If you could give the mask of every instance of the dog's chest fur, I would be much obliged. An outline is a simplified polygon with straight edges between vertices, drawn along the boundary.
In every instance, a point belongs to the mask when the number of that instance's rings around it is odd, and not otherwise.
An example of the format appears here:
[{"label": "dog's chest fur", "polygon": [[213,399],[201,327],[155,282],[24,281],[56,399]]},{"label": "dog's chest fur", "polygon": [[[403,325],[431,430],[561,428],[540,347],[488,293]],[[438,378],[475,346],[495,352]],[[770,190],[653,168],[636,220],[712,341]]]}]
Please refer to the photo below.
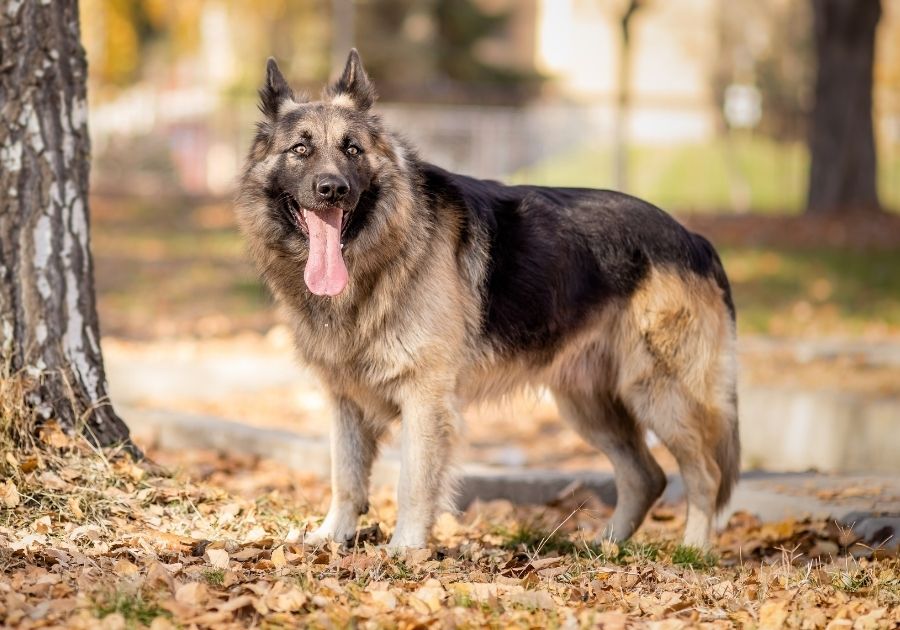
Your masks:
[{"label": "dog's chest fur", "polygon": [[[355,398],[376,398],[399,405],[405,388],[427,386],[429,381],[454,381],[474,358],[473,346],[480,329],[480,306],[478,293],[456,269],[450,248],[438,241],[431,243],[428,266],[416,269],[414,265],[401,265],[389,271],[377,283],[364,287],[350,287],[346,295],[328,299],[319,298],[303,293],[282,297],[282,303],[290,311],[298,353],[303,362],[315,370],[335,394]],[[433,264],[436,259],[446,258],[445,264]]]}]

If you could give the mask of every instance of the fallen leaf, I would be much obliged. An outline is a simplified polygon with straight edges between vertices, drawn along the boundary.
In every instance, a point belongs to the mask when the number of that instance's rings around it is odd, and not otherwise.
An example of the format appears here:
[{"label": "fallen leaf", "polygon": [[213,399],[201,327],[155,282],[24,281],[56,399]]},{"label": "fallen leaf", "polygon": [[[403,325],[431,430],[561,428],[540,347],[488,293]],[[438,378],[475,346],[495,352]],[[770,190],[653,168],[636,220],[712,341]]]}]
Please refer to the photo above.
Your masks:
[{"label": "fallen leaf", "polygon": [[56,490],[63,490],[68,488],[69,484],[59,477],[58,475],[51,471],[45,471],[39,475],[40,484],[47,489]]},{"label": "fallen leaf", "polygon": [[788,617],[787,600],[768,600],[762,604],[759,614],[759,628],[762,630],[777,630],[784,627],[784,623]]},{"label": "fallen leaf", "polygon": [[218,523],[221,526],[229,523],[235,520],[236,515],[240,512],[241,506],[237,503],[230,503],[219,509],[217,517]]},{"label": "fallen leaf", "polygon": [[163,564],[157,561],[152,561],[148,569],[146,579],[148,585],[153,586],[165,585],[171,593],[175,591],[175,583],[171,573]]},{"label": "fallen leaf", "polygon": [[223,549],[207,549],[204,554],[204,556],[209,563],[214,567],[222,569],[228,568],[229,564],[229,553]]},{"label": "fallen leaf", "polygon": [[[273,596],[266,596],[267,605],[273,610],[281,612],[289,612],[299,610],[304,607],[307,601],[307,595],[295,586],[291,586],[287,591],[280,592]],[[275,585],[283,584],[279,582]]]},{"label": "fallen leaf", "polygon": [[101,619],[97,627],[101,630],[124,630],[126,627],[126,621],[123,615],[117,612],[114,612]]},{"label": "fallen leaf", "polygon": [[551,567],[537,571],[537,574],[542,577],[551,579],[558,576],[563,575],[568,572],[569,568],[568,566],[554,566],[556,567]]},{"label": "fallen leaf", "polygon": [[723,580],[713,585],[710,589],[710,593],[714,599],[719,600],[734,597],[737,591],[734,583],[730,580]]},{"label": "fallen leaf", "polygon": [[486,602],[501,595],[507,595],[525,591],[522,586],[488,583],[467,582],[469,583],[456,583],[449,585],[456,596],[467,596],[474,600],[481,602]]},{"label": "fallen leaf", "polygon": [[232,612],[247,606],[252,606],[256,598],[250,595],[242,595],[231,599],[230,599],[223,603],[217,605],[216,609],[222,612]]},{"label": "fallen leaf", "polygon": [[434,536],[440,540],[445,541],[450,540],[459,534],[460,524],[454,515],[448,512],[443,512],[438,518],[434,527]]},{"label": "fallen leaf", "polygon": [[267,534],[264,528],[258,525],[249,530],[244,539],[246,543],[247,542],[257,542],[262,540],[266,538]]},{"label": "fallen leaf", "polygon": [[84,514],[80,506],[80,497],[72,496],[67,499],[67,504],[73,515],[76,519],[81,520],[84,518]]},{"label": "fallen leaf", "polygon": [[622,613],[614,612],[605,612],[597,614],[593,618],[593,622],[594,626],[603,630],[625,630],[628,619],[628,616]]},{"label": "fallen leaf", "polygon": [[556,608],[556,604],[548,592],[541,590],[532,590],[512,593],[510,597],[510,601],[530,609],[539,609],[550,610]]},{"label": "fallen leaf", "polygon": [[3,506],[7,508],[14,508],[19,504],[20,498],[19,493],[15,484],[13,481],[8,479],[0,486],[0,502],[2,502]]},{"label": "fallen leaf", "polygon": [[553,567],[559,565],[563,560],[563,558],[556,556],[558,557],[552,557],[533,560],[529,562],[534,569],[539,571],[543,569]]},{"label": "fallen leaf", "polygon": [[246,547],[230,555],[231,559],[240,562],[245,562],[249,560],[254,560],[260,557],[265,551],[264,549],[255,547]]},{"label": "fallen leaf", "polygon": [[425,614],[429,614],[434,613],[441,609],[443,600],[446,596],[446,592],[440,582],[434,579],[429,579],[425,584],[414,592],[410,598],[410,602],[413,607]]},{"label": "fallen leaf", "polygon": [[405,556],[405,560],[410,566],[417,567],[431,558],[433,551],[428,548],[423,548],[421,549],[411,549],[406,552]]},{"label": "fallen leaf", "polygon": [[371,598],[372,603],[382,611],[393,611],[397,606],[397,598],[390,590],[376,590],[369,593]]},{"label": "fallen leaf", "polygon": [[283,568],[287,563],[285,557],[284,545],[281,545],[274,549],[271,554],[271,561],[277,570],[278,569]]},{"label": "fallen leaf", "polygon": [[161,615],[153,619],[149,627],[149,630],[175,630],[176,626],[166,617]]},{"label": "fallen leaf", "polygon": [[140,572],[139,568],[134,564],[125,558],[117,560],[113,568],[114,571],[117,576],[133,576],[139,574]]},{"label": "fallen leaf", "polygon": [[32,525],[32,527],[38,534],[46,534],[50,532],[52,527],[50,516],[46,515],[36,520]]},{"label": "fallen leaf", "polygon": [[198,582],[188,582],[177,587],[175,591],[175,599],[178,603],[196,606],[200,606],[204,604],[208,598],[208,590],[205,584]]},{"label": "fallen leaf", "polygon": [[72,438],[64,433],[56,421],[51,421],[41,426],[39,433],[39,437],[43,443],[51,447],[59,449],[66,448],[72,446]]}]

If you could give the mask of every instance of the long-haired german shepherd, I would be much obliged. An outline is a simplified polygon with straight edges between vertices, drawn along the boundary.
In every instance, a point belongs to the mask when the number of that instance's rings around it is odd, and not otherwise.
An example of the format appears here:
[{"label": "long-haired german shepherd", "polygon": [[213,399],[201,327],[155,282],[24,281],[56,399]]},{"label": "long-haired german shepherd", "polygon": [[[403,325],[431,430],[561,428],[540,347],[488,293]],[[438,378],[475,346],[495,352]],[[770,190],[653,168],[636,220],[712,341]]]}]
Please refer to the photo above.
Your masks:
[{"label": "long-haired german shepherd", "polygon": [[561,413],[585,439],[608,455],[615,467],[619,501],[605,535],[616,540],[630,537],[665,487],[665,476],[645,444],[645,431],[651,428],[677,459],[684,479],[688,504],[685,543],[707,546],[715,513],[727,501],[738,476],[739,445],[736,406],[734,309],[725,272],[713,247],[654,206],[621,193],[600,190],[506,185],[455,174],[423,161],[405,141],[385,129],[371,110],[376,95],[354,49],[340,78],[315,102],[294,94],[272,58],[260,93],[263,118],[249,153],[237,200],[239,222],[262,276],[288,314],[301,359],[319,375],[333,401],[331,506],[321,526],[306,538],[307,542],[351,539],[359,516],[367,511],[370,468],[387,425],[399,417],[402,440],[397,522],[391,547],[425,546],[434,519],[452,486],[448,473],[460,408],[472,401],[506,394],[517,388],[546,386],[555,395]]}]

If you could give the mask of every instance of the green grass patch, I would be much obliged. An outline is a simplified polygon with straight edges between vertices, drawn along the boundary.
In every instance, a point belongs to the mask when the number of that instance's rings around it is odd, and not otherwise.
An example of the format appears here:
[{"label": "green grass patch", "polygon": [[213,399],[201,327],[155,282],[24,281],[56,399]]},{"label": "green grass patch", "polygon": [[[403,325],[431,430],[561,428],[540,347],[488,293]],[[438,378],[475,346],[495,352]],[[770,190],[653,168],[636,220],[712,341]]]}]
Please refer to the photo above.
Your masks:
[{"label": "green grass patch", "polygon": [[874,324],[900,328],[900,251],[861,251],[838,249],[797,250],[771,247],[723,247],[720,252],[731,282],[738,315],[738,325],[741,332],[789,334],[844,332],[858,334]]},{"label": "green grass patch", "polygon": [[841,571],[837,572],[832,575],[832,586],[848,593],[855,593],[867,589],[873,585],[873,580],[871,572],[858,569],[854,571]]},{"label": "green grass patch", "polygon": [[390,574],[393,579],[402,580],[412,580],[415,576],[415,572],[407,564],[404,559],[396,558],[390,565]]},{"label": "green grass patch", "polygon": [[706,570],[717,566],[718,562],[718,557],[712,552],[695,547],[686,545],[677,545],[673,550],[671,554],[671,560],[672,564],[699,570]]},{"label": "green grass patch", "polygon": [[574,541],[564,534],[550,530],[532,522],[524,522],[512,529],[502,529],[495,532],[504,538],[501,545],[504,549],[529,553],[569,555],[621,565],[657,560],[660,554],[661,546],[655,543],[630,540],[619,544],[582,540]]},{"label": "green grass patch", "polygon": [[225,571],[220,568],[211,568],[203,571],[203,577],[208,584],[215,586],[220,586],[224,585]]},{"label": "green grass patch", "polygon": [[140,592],[132,593],[121,591],[117,591],[95,603],[94,610],[95,616],[101,619],[115,613],[122,615],[128,628],[133,628],[139,626],[149,626],[155,618],[162,616],[170,617],[171,613],[161,607],[154,601],[146,599]]},{"label": "green grass patch", "polygon": [[577,548],[575,543],[562,534],[545,528],[534,522],[524,522],[519,524],[513,529],[509,530],[503,529],[496,532],[505,539],[501,546],[505,549],[535,553],[539,551],[544,554],[556,553],[566,555],[576,552]]},{"label": "green grass patch", "polygon": [[[632,146],[628,152],[629,192],[666,209],[721,212],[735,207],[738,199],[756,213],[799,213],[805,204],[809,166],[808,150],[803,142],[780,143],[761,136],[739,135],[730,140],[719,138],[700,143],[652,146]],[[515,173],[510,179],[513,183],[610,188],[614,187],[612,148],[583,147],[548,159]],[[900,208],[900,149],[887,146],[879,157],[879,191],[885,207]]]}]

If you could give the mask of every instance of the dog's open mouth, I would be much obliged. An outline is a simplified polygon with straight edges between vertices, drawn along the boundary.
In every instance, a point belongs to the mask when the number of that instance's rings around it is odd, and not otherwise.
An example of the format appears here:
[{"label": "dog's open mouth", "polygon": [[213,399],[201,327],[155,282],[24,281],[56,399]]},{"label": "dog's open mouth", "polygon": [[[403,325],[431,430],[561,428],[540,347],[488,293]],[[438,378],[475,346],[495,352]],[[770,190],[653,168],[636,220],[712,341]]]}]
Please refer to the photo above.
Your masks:
[{"label": "dog's open mouth", "polygon": [[325,296],[335,296],[341,293],[347,285],[349,278],[342,251],[343,246],[342,241],[350,213],[336,206],[310,209],[302,207],[295,198],[289,196],[292,223],[309,238],[309,253],[304,273],[304,281],[313,294]]},{"label": "dog's open mouth", "polygon": [[[309,229],[306,218],[307,214],[313,211],[303,207],[292,195],[285,193],[289,211],[288,213],[294,226],[306,236],[309,237]],[[349,210],[342,210],[340,236],[341,234],[342,246],[353,211],[352,209]],[[316,210],[321,213],[324,210]]]}]

